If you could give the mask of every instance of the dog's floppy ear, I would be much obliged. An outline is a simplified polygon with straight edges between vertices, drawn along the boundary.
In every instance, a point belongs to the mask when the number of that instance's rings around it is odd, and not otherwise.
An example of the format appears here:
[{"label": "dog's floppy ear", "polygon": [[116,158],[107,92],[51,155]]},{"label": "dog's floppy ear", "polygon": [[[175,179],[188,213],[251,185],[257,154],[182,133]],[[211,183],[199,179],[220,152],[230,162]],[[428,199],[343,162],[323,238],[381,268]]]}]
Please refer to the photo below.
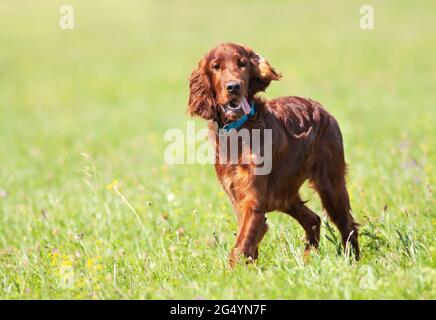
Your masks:
[{"label": "dog's floppy ear", "polygon": [[204,71],[204,61],[202,60],[198,63],[198,68],[193,71],[190,78],[190,92],[187,113],[192,116],[197,115],[207,120],[213,119],[215,115],[214,108],[215,103],[210,82],[209,77]]},{"label": "dog's floppy ear", "polygon": [[252,72],[250,80],[249,89],[249,94],[252,96],[258,92],[263,91],[269,86],[270,82],[274,80],[278,80],[281,78],[281,74],[274,69],[269,63],[268,61],[255,52],[250,48],[244,46],[244,48],[247,53],[252,68]]}]

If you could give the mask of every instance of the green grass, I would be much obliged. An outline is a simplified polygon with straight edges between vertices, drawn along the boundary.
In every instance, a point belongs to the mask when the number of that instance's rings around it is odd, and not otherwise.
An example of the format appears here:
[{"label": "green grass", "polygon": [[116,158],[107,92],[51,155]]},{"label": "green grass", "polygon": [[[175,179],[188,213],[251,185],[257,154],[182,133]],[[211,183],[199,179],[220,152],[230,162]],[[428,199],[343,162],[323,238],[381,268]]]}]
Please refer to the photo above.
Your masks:
[{"label": "green grass", "polygon": [[[358,26],[360,1],[210,1],[98,1],[68,1],[75,9],[75,31],[62,31],[58,27],[60,1],[0,1],[0,299],[58,298],[79,299],[237,298],[254,299],[436,299],[435,187],[436,87],[434,1],[370,1],[375,9],[375,30],[363,31]],[[329,230],[317,196],[307,187],[302,191],[311,208],[324,216],[321,249],[306,263],[302,262],[303,230],[290,218],[278,213],[269,213],[270,229],[261,245],[259,264],[228,269],[226,259],[235,239],[236,219],[210,165],[167,166],[163,160],[165,130],[186,127],[187,78],[201,56],[212,46],[225,40],[248,44],[268,59],[285,77],[266,92],[267,97],[292,94],[311,97],[323,103],[337,117],[343,132],[349,169],[348,183],[354,214],[361,224],[362,260],[355,264],[336,252],[338,232],[334,227]],[[116,178],[119,182],[115,190],[106,187]],[[205,128],[205,123],[196,119],[197,128]],[[134,207],[133,211],[120,195]]]}]

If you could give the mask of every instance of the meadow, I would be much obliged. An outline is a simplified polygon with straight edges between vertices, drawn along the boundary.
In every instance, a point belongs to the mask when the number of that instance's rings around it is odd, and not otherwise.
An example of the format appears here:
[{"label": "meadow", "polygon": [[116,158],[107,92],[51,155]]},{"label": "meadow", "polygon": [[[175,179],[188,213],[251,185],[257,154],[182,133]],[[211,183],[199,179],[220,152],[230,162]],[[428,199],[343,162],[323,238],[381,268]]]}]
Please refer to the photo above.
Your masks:
[{"label": "meadow", "polygon": [[[2,0],[0,10],[0,299],[436,299],[436,217],[435,202],[436,44],[434,16],[435,1],[371,1],[375,15],[374,30],[359,29],[361,1],[171,1],[68,1],[74,8],[75,30],[59,29],[61,0],[24,1]],[[257,264],[228,269],[227,256],[234,243],[237,224],[229,200],[220,187],[212,165],[167,165],[162,157],[167,146],[163,136],[170,127],[185,130],[189,75],[203,54],[215,44],[229,41],[247,44],[269,60],[284,75],[282,80],[271,85],[264,96],[299,95],[318,100],[340,121],[349,169],[348,184],[354,215],[361,225],[362,260],[355,262],[340,253],[337,229],[326,218],[317,196],[307,185],[302,192],[310,207],[324,218],[320,250],[307,261],[303,260],[304,232],[294,220],[280,213],[269,213],[270,230],[260,246],[260,258]],[[197,129],[206,127],[206,122],[196,119]]]}]

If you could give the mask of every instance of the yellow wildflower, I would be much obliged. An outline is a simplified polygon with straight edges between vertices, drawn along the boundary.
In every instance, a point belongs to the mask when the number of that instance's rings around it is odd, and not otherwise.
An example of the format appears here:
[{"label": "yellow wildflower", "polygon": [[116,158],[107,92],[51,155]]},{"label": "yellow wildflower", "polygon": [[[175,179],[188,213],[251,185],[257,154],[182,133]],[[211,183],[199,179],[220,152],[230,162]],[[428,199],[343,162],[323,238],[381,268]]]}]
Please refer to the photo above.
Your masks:
[{"label": "yellow wildflower", "polygon": [[92,258],[89,258],[86,263],[86,267],[89,269],[91,269],[93,267],[94,263]]},{"label": "yellow wildflower", "polygon": [[106,186],[107,190],[113,190],[116,186],[117,188],[118,183],[119,183],[118,179],[114,179],[111,183]]}]

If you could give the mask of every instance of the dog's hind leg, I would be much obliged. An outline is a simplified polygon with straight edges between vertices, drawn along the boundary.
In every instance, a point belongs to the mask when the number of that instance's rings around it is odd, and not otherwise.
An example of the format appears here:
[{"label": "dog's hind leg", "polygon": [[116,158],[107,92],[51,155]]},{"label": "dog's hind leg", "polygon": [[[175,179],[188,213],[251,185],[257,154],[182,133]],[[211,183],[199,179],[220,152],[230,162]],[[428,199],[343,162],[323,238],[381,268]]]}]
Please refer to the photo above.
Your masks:
[{"label": "dog's hind leg", "polygon": [[350,243],[354,251],[356,259],[358,260],[360,256],[358,241],[358,225],[352,216],[349,201],[349,197],[344,182],[339,185],[336,189],[324,188],[322,186],[316,185],[315,187],[319,194],[323,205],[328,215],[338,228],[341,234],[344,248],[345,250]]},{"label": "dog's hind leg", "polygon": [[320,238],[320,234],[321,220],[319,216],[306,206],[299,196],[298,196],[291,206],[281,211],[291,216],[298,221],[305,231],[306,237],[306,242],[305,255],[309,252],[310,248],[318,248]]},{"label": "dog's hind leg", "polygon": [[351,214],[351,209],[349,197],[346,186],[345,176],[346,172],[346,167],[341,139],[339,143],[324,145],[320,152],[322,156],[314,165],[310,178],[309,178],[320,197],[324,208],[328,215],[338,228],[341,234],[345,251],[348,244],[351,244],[356,260],[360,259],[360,254],[358,242],[358,225]]}]

